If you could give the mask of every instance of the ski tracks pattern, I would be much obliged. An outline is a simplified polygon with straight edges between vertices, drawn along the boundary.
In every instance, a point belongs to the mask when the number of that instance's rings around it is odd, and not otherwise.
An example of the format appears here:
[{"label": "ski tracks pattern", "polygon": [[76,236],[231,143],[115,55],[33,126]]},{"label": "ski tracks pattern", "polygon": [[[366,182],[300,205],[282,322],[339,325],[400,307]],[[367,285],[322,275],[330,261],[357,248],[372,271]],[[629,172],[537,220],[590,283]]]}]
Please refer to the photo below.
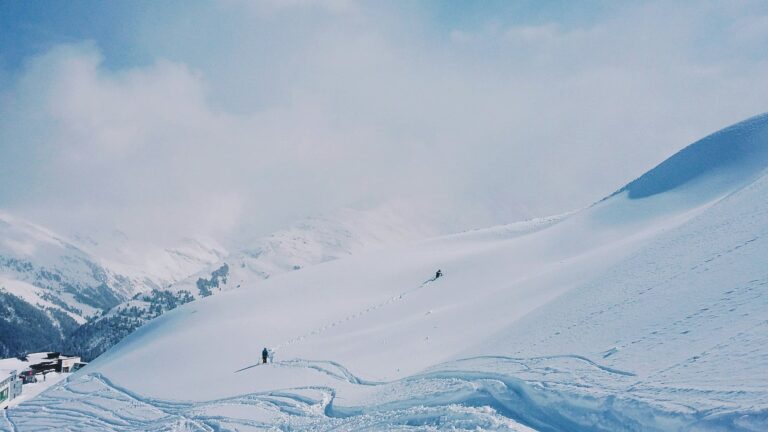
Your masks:
[{"label": "ski tracks pattern", "polygon": [[[340,385],[327,384],[245,394],[202,402],[164,400],[140,395],[119,386],[100,374],[84,375],[55,386],[40,396],[5,413],[5,424],[0,429],[16,432],[52,430],[71,431],[93,430],[104,431],[191,431],[278,430],[413,430],[455,429],[462,430],[486,429],[518,431],[543,430],[616,430],[632,423],[645,430],[684,429],[701,421],[719,421],[718,426],[731,425],[732,418],[712,417],[702,420],[703,416],[684,407],[665,410],[653,401],[640,400],[625,391],[634,381],[632,373],[607,368],[581,355],[524,358],[482,356],[449,362],[420,374],[389,382],[371,382],[360,378],[336,362],[297,359],[275,363],[269,367],[305,368],[332,378]],[[336,406],[337,390],[351,386],[367,386],[369,390],[359,406]],[[734,413],[742,418],[746,413]]]}]

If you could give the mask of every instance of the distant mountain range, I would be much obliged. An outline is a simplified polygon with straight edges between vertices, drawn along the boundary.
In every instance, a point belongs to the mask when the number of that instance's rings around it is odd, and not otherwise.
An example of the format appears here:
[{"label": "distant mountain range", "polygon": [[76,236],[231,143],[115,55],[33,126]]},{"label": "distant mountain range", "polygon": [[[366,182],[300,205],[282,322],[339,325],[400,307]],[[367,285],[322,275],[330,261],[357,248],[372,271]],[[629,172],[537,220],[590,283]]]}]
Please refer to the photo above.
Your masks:
[{"label": "distant mountain range", "polygon": [[90,320],[94,320],[114,307],[140,293],[161,289],[221,258],[226,252],[220,248],[207,246],[199,242],[186,242],[174,248],[154,250],[156,258],[166,264],[161,271],[150,272],[141,267],[125,263],[114,263],[88,251],[97,244],[92,241],[88,243],[68,239],[45,228],[1,211],[0,216],[0,312],[0,355],[7,357],[33,351],[63,349],[66,341],[75,330]]}]

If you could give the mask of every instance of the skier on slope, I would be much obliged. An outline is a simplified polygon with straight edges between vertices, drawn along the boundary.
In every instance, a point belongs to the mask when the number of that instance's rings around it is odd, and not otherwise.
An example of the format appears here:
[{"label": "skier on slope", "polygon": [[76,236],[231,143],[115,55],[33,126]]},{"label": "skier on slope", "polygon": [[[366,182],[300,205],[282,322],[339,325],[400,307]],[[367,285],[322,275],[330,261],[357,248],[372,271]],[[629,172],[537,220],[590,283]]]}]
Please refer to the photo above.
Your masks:
[{"label": "skier on slope", "polygon": [[435,275],[434,280],[435,280],[442,276],[442,271],[439,269],[438,269]]},{"label": "skier on slope", "polygon": [[262,352],[262,357],[263,363],[265,363],[266,364],[268,359],[269,353],[269,352],[265,346]]}]

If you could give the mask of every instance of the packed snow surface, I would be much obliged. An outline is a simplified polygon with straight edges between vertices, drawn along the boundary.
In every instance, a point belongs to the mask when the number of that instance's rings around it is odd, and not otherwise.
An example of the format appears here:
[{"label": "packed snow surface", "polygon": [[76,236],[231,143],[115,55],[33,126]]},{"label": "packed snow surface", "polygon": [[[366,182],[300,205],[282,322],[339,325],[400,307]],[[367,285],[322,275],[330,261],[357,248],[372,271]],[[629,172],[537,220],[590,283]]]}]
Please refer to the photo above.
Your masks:
[{"label": "packed snow surface", "polygon": [[[270,278],[255,289],[240,288],[185,305],[149,323],[61,385],[8,412],[3,427],[13,431],[48,430],[392,430],[475,429],[565,431],[594,430],[768,430],[768,244],[768,176],[764,176],[766,116],[755,118],[696,143],[607,199],[574,214],[517,225],[480,230],[362,254]],[[276,351],[273,364],[259,364],[262,347]],[[678,179],[671,167],[688,167],[691,171]],[[438,267],[445,276],[431,280]]]}]

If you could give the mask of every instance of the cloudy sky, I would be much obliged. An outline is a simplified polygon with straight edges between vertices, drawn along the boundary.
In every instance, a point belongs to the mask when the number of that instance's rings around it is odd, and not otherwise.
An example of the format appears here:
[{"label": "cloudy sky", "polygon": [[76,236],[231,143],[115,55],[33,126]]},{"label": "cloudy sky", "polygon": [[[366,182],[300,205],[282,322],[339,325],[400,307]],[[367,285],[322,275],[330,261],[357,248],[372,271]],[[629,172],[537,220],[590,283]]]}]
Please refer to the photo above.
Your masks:
[{"label": "cloudy sky", "polygon": [[0,207],[64,231],[117,226],[137,236],[228,235],[243,231],[266,233],[296,219],[344,206],[368,207],[391,201],[418,203],[436,215],[476,226],[574,209],[603,197],[697,138],[768,109],[768,1],[617,2],[609,1],[400,1],[370,2],[294,0],[242,1],[0,1]]}]

